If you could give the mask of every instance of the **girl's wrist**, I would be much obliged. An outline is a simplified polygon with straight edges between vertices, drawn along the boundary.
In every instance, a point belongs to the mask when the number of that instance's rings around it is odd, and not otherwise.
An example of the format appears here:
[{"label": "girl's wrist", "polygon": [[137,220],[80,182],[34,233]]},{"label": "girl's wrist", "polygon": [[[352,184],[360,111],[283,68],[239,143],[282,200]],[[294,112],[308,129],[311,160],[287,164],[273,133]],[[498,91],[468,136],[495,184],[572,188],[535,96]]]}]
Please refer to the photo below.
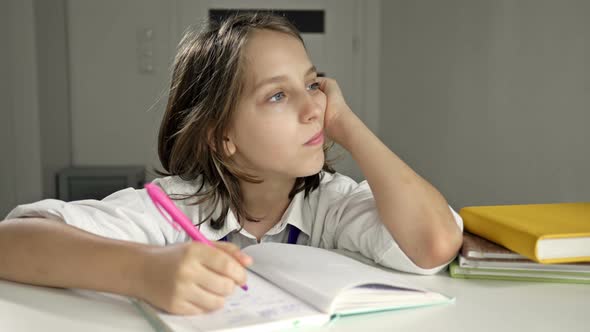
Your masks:
[{"label": "girl's wrist", "polygon": [[355,136],[360,133],[363,129],[367,129],[355,113],[349,109],[339,116],[330,123],[329,127],[326,128],[328,134],[331,140],[340,145],[348,151],[352,148],[352,143],[355,139]]},{"label": "girl's wrist", "polygon": [[153,271],[152,263],[154,265],[153,254],[155,248],[145,245],[147,246],[140,246],[135,248],[137,251],[135,259],[130,263],[131,269],[127,281],[126,279],[129,294],[134,297],[140,299],[145,299],[146,295],[149,291],[149,279]]}]

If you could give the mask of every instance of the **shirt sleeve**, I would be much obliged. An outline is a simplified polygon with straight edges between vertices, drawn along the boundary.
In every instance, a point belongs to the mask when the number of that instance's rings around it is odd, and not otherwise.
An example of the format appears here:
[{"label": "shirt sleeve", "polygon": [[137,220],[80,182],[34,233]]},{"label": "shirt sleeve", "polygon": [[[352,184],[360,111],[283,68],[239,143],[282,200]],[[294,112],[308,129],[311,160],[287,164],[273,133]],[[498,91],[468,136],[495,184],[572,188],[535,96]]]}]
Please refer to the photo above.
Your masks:
[{"label": "shirt sleeve", "polygon": [[151,244],[160,245],[175,242],[178,235],[168,223],[159,215],[157,210],[150,201],[145,189],[138,190],[133,188],[127,188],[114,193],[101,200],[85,200],[66,202],[54,199],[47,199],[30,204],[19,205],[8,214],[6,219],[26,217],[42,217],[60,220],[69,225],[76,227],[94,234],[109,238]]},{"label": "shirt sleeve", "polygon": [[[324,235],[321,240],[328,249],[343,249],[354,252],[358,252],[378,264],[390,268],[401,271],[418,274],[434,274],[447,266],[450,261],[437,267],[429,269],[424,269],[416,265],[403,251],[380,220],[373,195],[367,182],[363,181],[355,188],[331,205],[326,216]],[[461,217],[450,207],[458,227],[463,230],[463,223]]]}]

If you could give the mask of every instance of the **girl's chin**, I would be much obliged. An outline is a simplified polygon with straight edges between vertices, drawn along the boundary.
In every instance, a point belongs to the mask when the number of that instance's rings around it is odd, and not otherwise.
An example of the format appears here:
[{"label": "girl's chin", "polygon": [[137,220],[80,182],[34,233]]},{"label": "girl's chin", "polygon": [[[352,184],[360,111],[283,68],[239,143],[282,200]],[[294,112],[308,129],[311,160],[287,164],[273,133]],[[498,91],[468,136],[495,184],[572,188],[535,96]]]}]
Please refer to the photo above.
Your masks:
[{"label": "girl's chin", "polygon": [[318,170],[313,172],[309,172],[301,173],[298,177],[302,178],[305,177],[312,176],[318,174],[321,170],[321,168],[319,169]]},{"label": "girl's chin", "polygon": [[321,163],[315,163],[314,165],[310,165],[303,170],[301,170],[301,172],[299,175],[299,177],[305,177],[314,175],[318,173],[322,170],[324,164],[324,160],[322,157]]}]

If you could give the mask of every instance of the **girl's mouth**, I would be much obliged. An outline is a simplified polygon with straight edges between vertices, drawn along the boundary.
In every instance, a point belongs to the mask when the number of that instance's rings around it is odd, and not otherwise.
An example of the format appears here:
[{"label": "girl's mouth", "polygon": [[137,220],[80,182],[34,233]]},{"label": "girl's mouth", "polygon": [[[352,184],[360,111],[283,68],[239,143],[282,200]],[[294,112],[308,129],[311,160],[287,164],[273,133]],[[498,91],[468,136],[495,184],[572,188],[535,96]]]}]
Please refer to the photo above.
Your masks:
[{"label": "girl's mouth", "polygon": [[310,146],[317,145],[323,143],[324,139],[323,130],[322,130],[315,135],[309,140],[304,144]]}]

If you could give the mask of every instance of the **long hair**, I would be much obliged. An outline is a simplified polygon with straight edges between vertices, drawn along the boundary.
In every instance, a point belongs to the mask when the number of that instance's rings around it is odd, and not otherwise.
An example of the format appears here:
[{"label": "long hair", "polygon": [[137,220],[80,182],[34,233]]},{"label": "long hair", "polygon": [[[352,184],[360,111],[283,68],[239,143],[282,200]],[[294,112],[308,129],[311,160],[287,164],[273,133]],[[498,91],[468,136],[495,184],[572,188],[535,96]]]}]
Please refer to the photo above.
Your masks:
[{"label": "long hair", "polygon": [[[210,209],[207,215],[200,223],[210,220],[212,228],[218,229],[222,227],[230,207],[235,213],[241,225],[243,220],[257,221],[243,208],[243,199],[238,179],[258,184],[261,180],[239,169],[225,152],[224,135],[227,131],[243,87],[244,71],[243,50],[249,38],[256,29],[266,29],[284,33],[303,41],[297,29],[286,18],[266,13],[235,14],[220,22],[211,22],[209,26],[199,33],[189,32],[182,38],[175,60],[168,101],[160,128],[158,142],[158,155],[165,172],[157,171],[161,175],[168,176],[175,175],[186,181],[201,180],[200,184],[194,194],[183,198],[196,198],[193,204],[209,203]],[[320,185],[320,173],[297,179],[289,195],[289,199],[299,192],[304,191],[306,196]],[[323,167],[323,171],[334,172],[327,160]],[[219,216],[214,218],[213,214],[220,203],[221,211]],[[325,154],[331,145],[324,144]]]}]

